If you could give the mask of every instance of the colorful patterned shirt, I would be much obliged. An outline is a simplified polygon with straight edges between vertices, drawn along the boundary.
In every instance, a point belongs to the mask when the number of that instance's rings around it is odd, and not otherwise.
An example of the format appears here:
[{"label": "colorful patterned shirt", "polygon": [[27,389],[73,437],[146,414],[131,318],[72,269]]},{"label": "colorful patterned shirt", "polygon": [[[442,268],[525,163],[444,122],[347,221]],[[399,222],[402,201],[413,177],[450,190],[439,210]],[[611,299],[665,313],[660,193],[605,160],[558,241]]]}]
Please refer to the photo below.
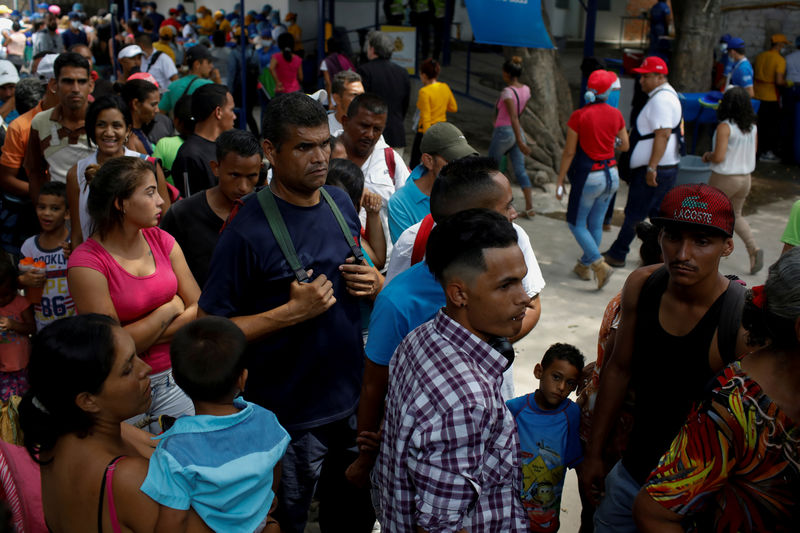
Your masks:
[{"label": "colorful patterned shirt", "polygon": [[800,508],[796,503],[796,496],[800,491],[800,427],[786,416],[753,379],[743,371],[738,361],[724,369],[716,378],[718,384],[706,402],[693,412],[647,481],[645,488],[652,498],[663,506],[679,514],[691,516],[692,526],[701,531],[732,532],[781,532],[796,531],[800,516]]},{"label": "colorful patterned shirt", "polygon": [[521,489],[520,449],[514,419],[506,407],[501,394],[502,375],[507,359],[440,311],[435,318],[412,331],[401,343],[390,363],[390,376],[381,449],[374,476],[383,515],[380,519],[382,530],[388,533],[416,531],[416,526],[431,531],[456,531],[464,528],[469,531],[527,532],[526,516],[518,496]]}]

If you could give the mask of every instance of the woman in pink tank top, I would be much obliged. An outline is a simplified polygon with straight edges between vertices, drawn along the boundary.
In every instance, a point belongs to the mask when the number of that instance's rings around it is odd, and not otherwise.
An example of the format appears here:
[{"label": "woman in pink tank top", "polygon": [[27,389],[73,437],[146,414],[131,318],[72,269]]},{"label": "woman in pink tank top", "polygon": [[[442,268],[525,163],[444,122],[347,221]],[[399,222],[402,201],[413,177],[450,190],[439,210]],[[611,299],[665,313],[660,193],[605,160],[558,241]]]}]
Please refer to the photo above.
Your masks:
[{"label": "woman in pink tank top", "polygon": [[278,47],[282,50],[281,54],[274,54],[271,59],[269,68],[276,82],[276,93],[287,93],[299,91],[303,80],[302,69],[302,61],[300,57],[293,53],[294,47],[294,37],[289,33],[283,33],[278,38]]},{"label": "woman in pink tank top", "polygon": [[137,353],[152,368],[153,402],[146,414],[130,421],[142,427],[152,423],[151,429],[156,430],[158,416],[164,414],[175,417],[194,413],[191,401],[172,380],[168,343],[178,329],[195,318],[200,290],[189,269],[180,247],[170,235],[157,227],[163,202],[156,190],[156,182],[151,163],[136,157],[124,156],[111,159],[104,163],[91,181],[87,209],[94,223],[93,234],[71,254],[68,265],[68,282],[78,313],[101,313],[115,318],[134,339]]},{"label": "woman in pink tank top", "polygon": [[[159,511],[158,504],[138,489],[147,475],[149,458],[155,445],[150,439],[151,435],[124,423],[125,419],[148,409],[151,399],[150,367],[135,355],[135,341],[112,317],[95,314],[85,314],[59,320],[45,328],[34,338],[30,364],[30,390],[20,403],[19,412],[25,447],[39,467],[33,475],[42,477],[31,482],[38,494],[27,495],[32,499],[40,498],[47,530],[56,533],[79,531],[83,532],[114,533],[121,531],[150,532],[154,530]],[[201,518],[190,512],[188,530],[204,531]]]}]

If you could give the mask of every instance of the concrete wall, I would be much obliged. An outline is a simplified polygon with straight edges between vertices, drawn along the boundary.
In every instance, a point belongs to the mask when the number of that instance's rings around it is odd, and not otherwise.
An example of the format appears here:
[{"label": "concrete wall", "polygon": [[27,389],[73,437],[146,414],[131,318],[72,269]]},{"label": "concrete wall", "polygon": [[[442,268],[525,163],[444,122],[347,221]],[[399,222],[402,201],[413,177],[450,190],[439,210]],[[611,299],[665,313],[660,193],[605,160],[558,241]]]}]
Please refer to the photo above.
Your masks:
[{"label": "concrete wall", "polygon": [[800,35],[800,10],[785,8],[766,8],[734,10],[724,10],[736,6],[754,6],[774,4],[772,0],[752,0],[743,2],[742,0],[723,0],[723,13],[721,33],[727,33],[744,39],[746,46],[746,54],[752,61],[762,51],[769,47],[770,36],[775,33],[784,33],[793,44],[796,36]]}]

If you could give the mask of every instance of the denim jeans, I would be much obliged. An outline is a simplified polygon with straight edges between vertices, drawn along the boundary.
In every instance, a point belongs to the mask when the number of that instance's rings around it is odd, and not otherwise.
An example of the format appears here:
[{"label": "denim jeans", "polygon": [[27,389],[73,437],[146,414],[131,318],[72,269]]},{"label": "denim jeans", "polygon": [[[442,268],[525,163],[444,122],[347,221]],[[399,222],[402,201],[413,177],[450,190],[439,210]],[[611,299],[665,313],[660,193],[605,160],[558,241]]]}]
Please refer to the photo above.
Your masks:
[{"label": "denim jeans", "polygon": [[641,487],[631,476],[619,460],[606,477],[605,484],[605,495],[594,514],[594,533],[636,533],[637,529],[633,517],[633,507],[634,501],[639,492]]},{"label": "denim jeans", "polygon": [[320,502],[319,515],[320,531],[341,531],[342,524],[348,524],[346,531],[356,533],[370,533],[375,520],[369,488],[359,489],[349,483],[343,474],[358,454],[355,447],[355,414],[347,418],[318,427],[304,430],[289,431],[292,440],[281,462],[281,479],[277,495],[278,503],[276,517],[285,533],[302,533],[305,529],[310,504],[315,491]]},{"label": "denim jeans", "polygon": [[[143,414],[126,421],[131,424],[155,434],[161,433],[161,429],[158,420],[159,415],[166,415],[176,418],[187,415],[195,415],[194,405],[191,400],[175,382],[170,368],[169,369],[158,373],[150,375],[151,382],[152,400],[149,410]],[[141,422],[147,422],[143,427]]]},{"label": "denim jeans", "polygon": [[672,189],[675,183],[678,171],[677,167],[663,169],[659,168],[657,174],[657,187],[652,187],[646,184],[646,167],[632,169],[627,201],[625,208],[625,218],[617,237],[607,253],[611,258],[623,262],[630,250],[630,245],[636,235],[635,228],[638,223],[649,217],[657,216],[660,205],[667,192]]},{"label": "denim jeans", "polygon": [[493,133],[489,149],[489,156],[495,159],[499,166],[502,156],[508,153],[518,185],[523,188],[530,188],[531,184],[530,180],[525,169],[524,156],[517,145],[513,129],[511,126],[496,126]]},{"label": "denim jeans", "polygon": [[611,179],[610,183],[607,182],[605,171],[601,170],[590,172],[583,187],[575,224],[567,224],[583,251],[583,255],[579,261],[584,265],[589,265],[601,258],[599,248],[602,237],[602,227],[605,214],[610,201],[619,186],[619,177],[617,168],[613,167],[609,169]]}]

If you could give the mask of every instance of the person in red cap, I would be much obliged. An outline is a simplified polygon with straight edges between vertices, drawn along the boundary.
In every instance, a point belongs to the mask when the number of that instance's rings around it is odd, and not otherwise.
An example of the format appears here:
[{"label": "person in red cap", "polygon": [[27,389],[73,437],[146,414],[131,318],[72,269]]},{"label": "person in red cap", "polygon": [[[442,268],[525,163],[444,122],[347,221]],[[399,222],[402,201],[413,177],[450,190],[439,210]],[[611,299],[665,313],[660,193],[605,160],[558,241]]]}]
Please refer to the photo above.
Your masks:
[{"label": "person in red cap", "polygon": [[572,270],[583,280],[589,280],[593,270],[600,289],[606,284],[613,270],[604,260],[599,251],[604,216],[608,206],[619,185],[619,175],[614,157],[615,144],[619,138],[621,151],[628,150],[629,142],[624,119],[620,111],[606,103],[617,77],[612,71],[596,70],[589,75],[585,97],[587,105],[572,114],[567,124],[567,136],[557,182],[556,197],[560,200],[563,195],[563,187],[568,171],[571,185],[567,214],[568,227],[583,251],[583,255]]},{"label": "person in red cap", "polygon": [[613,267],[625,266],[625,259],[630,250],[630,245],[635,236],[636,224],[655,214],[665,195],[675,184],[681,152],[684,145],[682,108],[676,91],[667,81],[668,67],[661,58],[650,56],[645,58],[641,66],[632,70],[641,75],[639,82],[643,91],[648,94],[648,99],[636,119],[631,133],[629,157],[622,158],[627,164],[622,166],[621,177],[629,183],[624,222],[615,241],[603,255],[606,263]]},{"label": "person in red cap", "polygon": [[[740,325],[745,293],[744,287],[719,273],[719,261],[733,252],[734,211],[730,201],[722,191],[705,184],[675,186],[665,197],[653,223],[660,227],[659,238],[664,264],[639,268],[629,276],[622,291],[620,324],[611,356],[604,368],[592,420],[592,428],[581,472],[582,490],[596,503],[604,492],[594,517],[595,532],[637,532],[632,513],[633,502],[643,484],[684,423],[694,402],[701,400],[708,382],[716,373],[748,349]],[[635,394],[634,421],[628,444],[620,460],[605,477],[601,453],[629,386]]]}]

